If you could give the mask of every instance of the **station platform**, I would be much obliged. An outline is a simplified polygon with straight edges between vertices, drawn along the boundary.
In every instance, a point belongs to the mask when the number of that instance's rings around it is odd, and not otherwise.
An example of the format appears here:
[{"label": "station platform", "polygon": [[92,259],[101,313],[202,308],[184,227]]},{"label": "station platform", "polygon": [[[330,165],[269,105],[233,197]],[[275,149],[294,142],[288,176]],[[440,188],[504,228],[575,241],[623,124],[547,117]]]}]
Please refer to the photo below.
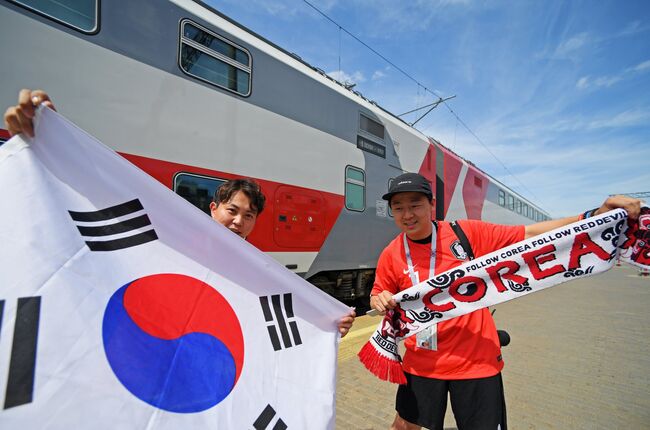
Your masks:
[{"label": "station platform", "polygon": [[[513,430],[528,429],[650,429],[650,276],[639,276],[639,269],[623,264],[603,274],[570,282],[496,306],[495,320],[498,328],[507,330],[512,338],[510,345],[502,349],[506,367],[503,371],[509,428]],[[397,386],[377,379],[365,369],[356,356],[379,322],[379,317],[360,316],[355,322],[353,329],[341,342],[338,363],[337,408],[336,430],[371,430],[388,429],[394,417],[394,399]],[[444,429],[457,429],[449,405]]]}]

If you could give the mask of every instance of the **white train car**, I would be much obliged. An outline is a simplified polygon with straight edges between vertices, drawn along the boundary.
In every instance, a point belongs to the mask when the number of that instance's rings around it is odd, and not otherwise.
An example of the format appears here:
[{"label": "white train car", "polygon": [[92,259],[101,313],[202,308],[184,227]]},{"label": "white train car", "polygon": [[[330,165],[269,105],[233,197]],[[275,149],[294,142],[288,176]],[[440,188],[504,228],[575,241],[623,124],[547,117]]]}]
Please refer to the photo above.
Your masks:
[{"label": "white train car", "polygon": [[[549,218],[538,206],[512,191],[431,138],[424,135],[357,92],[348,89],[321,71],[202,3],[190,0],[68,0],[55,2],[39,0],[1,0],[0,5],[0,49],[3,59],[0,105],[13,105],[20,87],[47,89],[61,112],[129,160],[206,212],[214,190],[228,178],[249,177],[259,180],[269,203],[249,241],[289,268],[342,301],[367,297],[380,251],[397,232],[386,204],[381,198],[391,179],[404,172],[419,172],[430,180],[436,195],[436,217],[448,219],[473,218],[502,223],[528,223]],[[0,130],[0,139],[7,139],[7,130]]]}]

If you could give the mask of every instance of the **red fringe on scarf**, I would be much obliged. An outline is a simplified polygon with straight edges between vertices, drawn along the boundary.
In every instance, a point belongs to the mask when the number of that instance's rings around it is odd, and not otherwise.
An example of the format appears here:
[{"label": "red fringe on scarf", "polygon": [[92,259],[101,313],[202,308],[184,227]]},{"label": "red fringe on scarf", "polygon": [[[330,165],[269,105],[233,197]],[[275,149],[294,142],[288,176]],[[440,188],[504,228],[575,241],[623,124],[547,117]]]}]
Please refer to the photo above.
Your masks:
[{"label": "red fringe on scarf", "polygon": [[369,371],[379,378],[392,383],[405,384],[407,383],[400,361],[391,360],[385,356],[381,355],[369,341],[363,347],[357,354],[360,360]]}]

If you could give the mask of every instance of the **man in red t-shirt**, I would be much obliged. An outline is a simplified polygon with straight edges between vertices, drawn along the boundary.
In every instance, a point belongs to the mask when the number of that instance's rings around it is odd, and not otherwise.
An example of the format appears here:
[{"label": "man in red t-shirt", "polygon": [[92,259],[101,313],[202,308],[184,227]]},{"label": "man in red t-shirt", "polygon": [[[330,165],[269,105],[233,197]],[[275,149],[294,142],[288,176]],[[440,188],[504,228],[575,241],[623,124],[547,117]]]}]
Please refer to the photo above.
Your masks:
[{"label": "man in red t-shirt", "polygon": [[[507,430],[506,411],[501,371],[503,364],[497,332],[490,312],[486,308],[442,322],[405,340],[406,351],[402,365],[408,383],[399,386],[396,398],[397,414],[391,428],[397,430],[419,429],[421,425],[430,429],[443,429],[448,393],[459,430],[496,429]],[[375,281],[370,300],[371,307],[383,314],[397,305],[391,296],[433,276],[433,272],[442,273],[462,263],[468,258],[449,222],[432,221],[434,199],[429,182],[419,174],[407,173],[394,179],[388,193],[382,197],[389,202],[396,224],[402,232],[383,251],[378,262]],[[637,219],[640,209],[640,201],[623,196],[609,197],[601,207],[581,215],[524,226],[505,226],[467,219],[458,223],[467,237],[474,255],[478,257],[522,240],[587,217],[620,207],[626,209],[630,218]]]}]

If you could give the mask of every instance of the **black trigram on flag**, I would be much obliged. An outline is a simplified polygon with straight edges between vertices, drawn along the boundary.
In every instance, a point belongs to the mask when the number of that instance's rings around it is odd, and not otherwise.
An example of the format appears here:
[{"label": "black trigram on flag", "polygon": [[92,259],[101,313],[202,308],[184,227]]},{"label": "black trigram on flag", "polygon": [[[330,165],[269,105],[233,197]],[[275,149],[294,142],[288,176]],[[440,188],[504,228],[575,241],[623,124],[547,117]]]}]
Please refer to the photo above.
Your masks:
[{"label": "black trigram on flag", "polygon": [[158,239],[147,214],[139,213],[145,209],[137,198],[128,202],[93,212],[80,212],[68,211],[70,215],[91,251],[113,251],[143,244]]},{"label": "black trigram on flag", "polygon": [[[5,393],[4,410],[32,402],[33,398],[38,335],[40,315],[41,296],[18,298],[15,324],[9,364],[9,369]],[[2,327],[2,322],[5,300],[0,300],[0,330]]]},{"label": "black trigram on flag", "polygon": [[277,351],[281,349],[299,345],[302,343],[297,324],[293,319],[294,317],[292,305],[292,297],[291,293],[286,293],[282,295],[274,295],[270,296],[271,300],[269,304],[269,296],[265,296],[259,297],[265,320],[268,323],[267,328],[274,350]]},{"label": "black trigram on flag", "polygon": [[273,427],[270,427],[271,422],[272,422],[276,415],[275,410],[268,404],[263,411],[253,424],[254,430],[283,430],[287,429],[287,425],[278,417]]}]

